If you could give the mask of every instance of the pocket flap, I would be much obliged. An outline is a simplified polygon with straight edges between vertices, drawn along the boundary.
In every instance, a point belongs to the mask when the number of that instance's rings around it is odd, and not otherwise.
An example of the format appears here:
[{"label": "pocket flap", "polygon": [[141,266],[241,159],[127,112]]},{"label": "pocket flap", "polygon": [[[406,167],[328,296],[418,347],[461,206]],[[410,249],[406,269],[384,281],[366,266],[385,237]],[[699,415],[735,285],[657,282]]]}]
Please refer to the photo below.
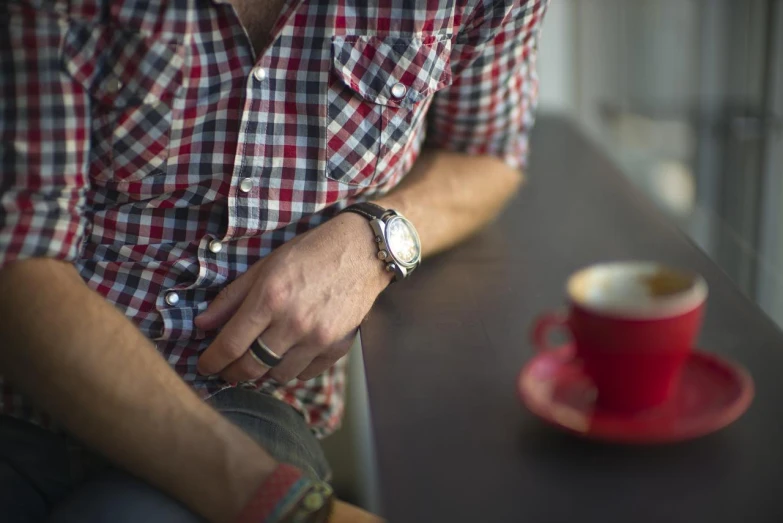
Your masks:
[{"label": "pocket flap", "polygon": [[451,51],[451,38],[447,35],[434,35],[420,38],[404,37],[352,36],[332,37],[333,69],[346,85],[370,102],[384,105],[405,106],[415,104],[434,92],[451,83],[450,55]]},{"label": "pocket flap", "polygon": [[137,105],[144,103],[151,104],[174,97],[181,85],[183,60],[180,45],[158,41],[135,32],[104,25],[91,26],[72,23],[64,39],[62,50],[63,64],[67,72],[101,103],[118,107]]}]

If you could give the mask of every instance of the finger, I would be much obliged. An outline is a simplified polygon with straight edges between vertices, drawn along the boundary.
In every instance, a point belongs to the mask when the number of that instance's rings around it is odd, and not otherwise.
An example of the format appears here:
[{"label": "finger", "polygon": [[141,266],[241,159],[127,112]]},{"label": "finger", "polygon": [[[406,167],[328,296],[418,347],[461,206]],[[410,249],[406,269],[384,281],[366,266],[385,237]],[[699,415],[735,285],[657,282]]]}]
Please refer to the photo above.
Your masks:
[{"label": "finger", "polygon": [[336,363],[340,358],[340,356],[319,356],[312,361],[297,377],[299,379],[305,381],[312,379],[322,374]]},{"label": "finger", "polygon": [[256,296],[254,292],[250,292],[237,311],[227,322],[213,342],[201,355],[198,362],[198,369],[201,374],[206,375],[217,374],[233,362],[241,357],[249,348],[253,342],[268,326],[271,320],[271,313]]},{"label": "finger", "polygon": [[335,521],[355,523],[387,523],[382,518],[357,507],[346,503],[339,500],[335,500],[333,506],[330,521]]},{"label": "finger", "polygon": [[[277,366],[271,368],[259,362],[251,355],[249,349],[245,354],[225,368],[220,374],[224,380],[231,383],[258,379],[268,373],[277,381],[283,384],[293,379],[301,370],[306,368],[318,354],[316,349],[307,350],[301,347],[295,347],[285,350],[282,354],[272,351],[281,356],[286,355]],[[266,337],[269,329],[262,334],[262,339]]]},{"label": "finger", "polygon": [[196,317],[194,321],[197,327],[207,331],[216,329],[225,324],[241,305],[252,288],[253,276],[257,265],[255,265],[230,284],[222,289],[212,302],[209,305],[206,310]]},{"label": "finger", "polygon": [[349,352],[357,333],[353,332],[339,343],[334,345],[327,351],[322,353],[311,362],[309,366],[302,371],[297,377],[302,380],[309,380],[323,373]]},{"label": "finger", "polygon": [[297,344],[301,336],[293,331],[284,320],[276,319],[271,325],[258,336],[266,347],[279,357],[284,358],[288,351]]},{"label": "finger", "polygon": [[[296,336],[292,332],[290,327],[285,327],[286,323],[275,322],[265,330],[250,343],[248,350],[245,354],[225,368],[220,374],[223,379],[229,382],[242,381],[259,378],[271,369],[257,362],[249,352],[259,337],[265,346],[277,356],[283,358],[294,345]],[[277,366],[282,365],[283,361]]]},{"label": "finger", "polygon": [[230,383],[234,383],[259,379],[265,375],[270,369],[269,367],[260,363],[247,351],[246,353],[226,367],[220,374],[223,379]]},{"label": "finger", "polygon": [[276,366],[270,370],[268,374],[280,384],[285,384],[292,380],[311,364],[311,362],[319,355],[319,351],[316,347],[296,346],[289,350],[282,361]]}]

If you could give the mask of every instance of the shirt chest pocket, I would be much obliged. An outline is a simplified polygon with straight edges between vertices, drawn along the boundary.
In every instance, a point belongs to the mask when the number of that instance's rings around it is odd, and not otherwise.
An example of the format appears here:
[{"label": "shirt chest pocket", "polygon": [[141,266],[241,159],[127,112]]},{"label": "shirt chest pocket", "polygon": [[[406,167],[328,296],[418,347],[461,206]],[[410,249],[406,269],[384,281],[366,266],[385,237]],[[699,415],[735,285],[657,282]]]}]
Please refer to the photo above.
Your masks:
[{"label": "shirt chest pocket", "polygon": [[332,41],[332,70],[327,91],[326,160],[326,174],[328,178],[347,184],[363,187],[380,184],[392,177],[401,160],[412,146],[414,134],[420,132],[433,94],[451,83],[450,57],[451,40],[449,35],[435,35],[418,38],[404,37],[353,36],[334,37]]},{"label": "shirt chest pocket", "polygon": [[90,172],[91,178],[107,181],[135,181],[150,175],[165,173],[172,119],[172,106],[182,80],[182,59],[181,46],[156,40],[139,33],[105,25],[92,26],[75,24],[68,31],[62,46],[63,64],[67,72],[89,92],[92,102]]}]

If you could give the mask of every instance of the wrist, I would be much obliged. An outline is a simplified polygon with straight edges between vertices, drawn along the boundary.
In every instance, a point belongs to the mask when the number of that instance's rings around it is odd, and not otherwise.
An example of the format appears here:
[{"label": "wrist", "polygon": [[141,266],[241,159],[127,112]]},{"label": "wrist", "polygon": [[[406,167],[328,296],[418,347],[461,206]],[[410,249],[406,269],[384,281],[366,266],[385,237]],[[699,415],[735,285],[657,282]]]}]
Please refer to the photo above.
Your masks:
[{"label": "wrist", "polygon": [[285,505],[286,498],[292,489],[303,477],[302,472],[289,464],[279,464],[256,490],[237,518],[237,523],[258,523],[264,521],[278,521],[273,518],[276,512],[280,512],[280,504]]},{"label": "wrist", "polygon": [[262,522],[275,523],[322,523],[328,520],[333,503],[333,492],[327,483],[310,480],[297,468],[288,464],[279,464],[273,472],[259,487],[237,518],[237,523],[258,523]]},{"label": "wrist", "polygon": [[198,491],[191,489],[189,493],[199,492],[192,503],[205,505],[200,511],[210,520],[220,521],[233,520],[235,515],[247,504],[254,494],[256,486],[270,478],[278,466],[278,462],[242,430],[197,398],[193,398],[196,403],[209,409],[200,420],[197,431],[200,435],[198,448],[203,453],[198,461],[198,475],[190,471],[189,476],[198,479],[199,484],[203,484],[205,478],[211,478],[216,483],[208,489]]},{"label": "wrist", "polygon": [[357,264],[357,273],[363,275],[369,285],[379,294],[393,281],[394,274],[386,270],[383,262],[378,259],[378,251],[374,236],[366,218],[352,213],[342,213],[334,218],[346,229],[350,252],[354,253]]},{"label": "wrist", "polygon": [[421,264],[421,243],[417,231],[413,224],[396,209],[386,208],[371,202],[361,202],[350,205],[342,210],[341,214],[355,214],[366,219],[373,236],[377,257],[383,264],[385,270],[393,275],[392,281],[398,281],[406,278]]}]

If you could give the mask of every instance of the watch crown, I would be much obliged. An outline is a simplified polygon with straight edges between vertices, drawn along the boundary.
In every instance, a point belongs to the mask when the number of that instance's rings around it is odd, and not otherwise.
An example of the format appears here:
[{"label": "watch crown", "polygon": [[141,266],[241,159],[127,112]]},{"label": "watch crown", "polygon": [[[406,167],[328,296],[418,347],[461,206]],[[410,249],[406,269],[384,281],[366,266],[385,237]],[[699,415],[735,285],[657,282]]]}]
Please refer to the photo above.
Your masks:
[{"label": "watch crown", "polygon": [[377,253],[377,257],[381,260],[383,260],[387,259],[388,255],[388,253],[384,250],[382,250]]}]

